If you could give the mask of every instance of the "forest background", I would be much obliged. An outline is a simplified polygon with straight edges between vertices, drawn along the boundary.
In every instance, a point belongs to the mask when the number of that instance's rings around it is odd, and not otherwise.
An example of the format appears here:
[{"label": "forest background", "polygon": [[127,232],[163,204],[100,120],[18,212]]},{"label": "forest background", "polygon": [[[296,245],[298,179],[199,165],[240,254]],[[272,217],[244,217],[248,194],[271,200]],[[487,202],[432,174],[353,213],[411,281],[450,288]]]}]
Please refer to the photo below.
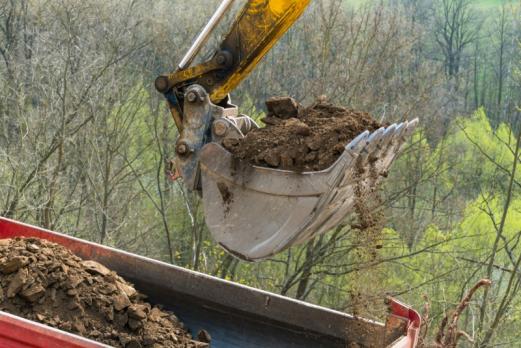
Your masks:
[{"label": "forest background", "polygon": [[[169,161],[174,157],[176,130],[161,96],[152,87],[156,75],[172,70],[219,2],[215,0],[195,1],[161,0],[0,0],[0,215],[27,222],[245,284],[374,319],[381,319],[384,296],[395,296],[419,309],[429,302],[431,325],[436,326],[480,278],[492,279],[492,286],[478,291],[460,320],[460,327],[474,340],[462,342],[462,346],[489,347],[521,347],[521,121],[521,1],[457,0],[314,1],[305,14],[231,97],[244,113],[261,118],[265,100],[272,96],[290,95],[307,105],[323,94],[335,104],[369,112],[379,119],[391,122],[420,117],[421,126],[398,159],[380,191],[381,199],[374,209],[385,216],[383,232],[368,236],[352,227],[355,215],[337,229],[261,263],[246,263],[230,257],[212,241],[203,220],[200,199],[168,176]],[[218,36],[208,46],[208,53],[218,42]]]}]

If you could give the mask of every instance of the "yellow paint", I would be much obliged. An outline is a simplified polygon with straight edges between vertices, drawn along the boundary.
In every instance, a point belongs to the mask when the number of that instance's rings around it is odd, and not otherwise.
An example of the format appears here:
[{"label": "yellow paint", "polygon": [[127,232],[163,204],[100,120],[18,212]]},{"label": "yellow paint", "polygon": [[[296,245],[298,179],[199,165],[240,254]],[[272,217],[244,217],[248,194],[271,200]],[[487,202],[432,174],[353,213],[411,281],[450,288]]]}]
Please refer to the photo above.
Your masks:
[{"label": "yellow paint", "polygon": [[216,103],[224,99],[257,65],[265,55],[302,14],[309,4],[311,0],[252,0],[247,3],[242,10],[231,29],[230,33],[237,32],[240,34],[243,44],[243,50],[241,53],[242,60],[235,72],[225,81],[219,86],[216,87],[211,94],[212,101]]},{"label": "yellow paint", "polygon": [[269,7],[271,11],[274,15],[279,16],[283,14],[289,7],[293,5],[293,1],[277,0],[270,0],[269,3]]},{"label": "yellow paint", "polygon": [[[250,0],[244,6],[235,20],[223,44],[228,44],[227,49],[236,57],[240,57],[240,61],[229,76],[224,77],[213,85],[207,86],[212,101],[217,104],[236,88],[241,81],[248,76],[266,54],[302,14],[312,0]],[[168,75],[171,87],[189,81],[196,83],[205,79],[214,70],[219,66],[214,62],[206,62],[180,71],[178,70]],[[182,127],[181,116],[175,107],[171,111],[178,127]]]}]

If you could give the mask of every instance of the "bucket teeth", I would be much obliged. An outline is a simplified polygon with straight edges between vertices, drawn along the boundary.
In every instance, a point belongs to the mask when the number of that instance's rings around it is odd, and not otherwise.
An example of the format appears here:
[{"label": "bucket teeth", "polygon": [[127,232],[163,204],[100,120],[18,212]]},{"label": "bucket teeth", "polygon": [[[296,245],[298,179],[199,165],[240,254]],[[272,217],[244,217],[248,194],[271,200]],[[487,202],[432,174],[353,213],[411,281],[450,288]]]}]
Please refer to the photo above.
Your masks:
[{"label": "bucket teeth", "polygon": [[396,124],[393,124],[384,130],[383,140],[381,144],[382,149],[386,149],[388,145],[392,142],[397,126]]},{"label": "bucket teeth", "polygon": [[357,150],[361,149],[365,146],[367,142],[367,138],[369,137],[370,133],[369,131],[365,131],[359,135],[348,144],[346,145],[346,149],[347,149],[351,151],[357,152]]},{"label": "bucket teeth", "polygon": [[415,120],[383,127],[371,133],[366,130],[345,146],[345,151],[331,167],[323,171],[301,173],[258,167],[235,162],[229,152],[216,143],[207,144],[202,150],[200,159],[202,176],[204,210],[207,224],[212,235],[224,248],[236,256],[248,260],[260,260],[273,255],[293,245],[301,243],[330,230],[342,222],[353,210],[355,202],[355,190],[358,184],[367,187],[376,186],[388,170],[403,144],[411,135],[419,122]]},{"label": "bucket teeth", "polygon": [[407,135],[412,135],[413,132],[419,123],[419,120],[420,119],[416,118],[415,119],[409,122],[408,121],[407,130]]}]

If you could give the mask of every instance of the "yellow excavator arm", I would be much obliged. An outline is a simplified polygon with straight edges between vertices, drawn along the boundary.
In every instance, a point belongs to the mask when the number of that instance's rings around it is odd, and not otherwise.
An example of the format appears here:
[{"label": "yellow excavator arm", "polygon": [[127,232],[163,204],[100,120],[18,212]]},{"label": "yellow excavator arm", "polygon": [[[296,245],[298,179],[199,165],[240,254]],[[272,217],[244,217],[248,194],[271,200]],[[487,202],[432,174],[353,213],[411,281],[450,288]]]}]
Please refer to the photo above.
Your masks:
[{"label": "yellow excavator arm", "polygon": [[211,89],[211,98],[214,103],[221,101],[249,74],[272,47],[300,16],[309,4],[309,0],[255,0],[249,2],[242,10],[228,35],[222,44],[221,49],[232,53],[237,59],[237,65],[220,81]]},{"label": "yellow excavator arm", "polygon": [[[246,78],[271,48],[302,14],[309,4],[311,0],[251,0],[246,3],[237,16],[230,30],[211,59],[201,64],[191,67],[184,66],[193,59],[193,51],[190,57],[185,59],[177,70],[167,75],[163,75],[156,79],[156,87],[160,92],[164,93],[177,126],[182,131],[183,97],[184,88],[190,85],[196,84],[204,87],[213,103],[218,104],[223,101],[230,92],[234,90],[241,81]],[[221,18],[233,0],[224,1],[219,9]],[[207,37],[200,39],[199,43],[203,44]],[[207,30],[203,35],[208,36],[211,30]]]}]

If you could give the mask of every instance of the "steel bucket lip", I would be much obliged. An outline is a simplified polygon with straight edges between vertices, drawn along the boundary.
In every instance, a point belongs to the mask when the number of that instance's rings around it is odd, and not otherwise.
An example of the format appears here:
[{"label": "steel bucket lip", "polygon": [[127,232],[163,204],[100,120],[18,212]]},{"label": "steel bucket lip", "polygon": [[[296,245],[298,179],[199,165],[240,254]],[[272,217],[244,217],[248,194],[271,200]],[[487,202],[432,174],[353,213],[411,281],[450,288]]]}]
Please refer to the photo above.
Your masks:
[{"label": "steel bucket lip", "polygon": [[[335,168],[337,163],[342,160],[343,155],[341,155],[335,164],[324,170],[317,172],[307,172],[303,173],[292,171],[256,166],[252,165],[246,161],[237,161],[237,168],[229,169],[234,162],[233,155],[218,143],[211,142],[205,145],[201,151],[200,156],[200,160],[201,170],[213,180],[216,182],[223,182],[234,187],[249,191],[253,191],[270,195],[300,197],[319,196],[328,191],[327,181],[332,177],[339,172],[340,168]],[[297,194],[292,190],[288,190],[288,187],[282,183],[300,183],[303,190]],[[266,186],[263,181],[268,178],[273,180],[272,184],[278,183],[279,189],[272,186]],[[220,160],[215,158],[220,156]]]}]

